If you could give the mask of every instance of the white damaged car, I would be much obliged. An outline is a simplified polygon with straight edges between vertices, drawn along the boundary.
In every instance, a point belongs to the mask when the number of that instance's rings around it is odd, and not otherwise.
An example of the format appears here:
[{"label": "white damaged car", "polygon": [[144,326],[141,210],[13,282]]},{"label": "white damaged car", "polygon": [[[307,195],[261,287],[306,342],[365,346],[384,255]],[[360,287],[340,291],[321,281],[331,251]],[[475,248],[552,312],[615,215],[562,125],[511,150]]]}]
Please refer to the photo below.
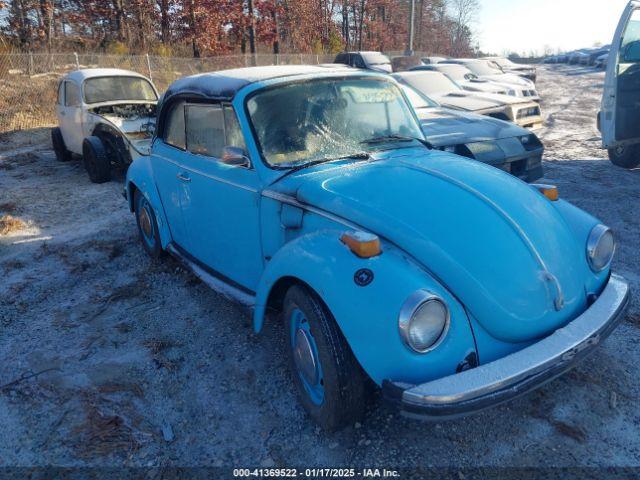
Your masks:
[{"label": "white damaged car", "polygon": [[462,65],[469,69],[479,79],[488,81],[502,85],[514,91],[509,93],[515,96],[528,98],[539,102],[540,98],[533,81],[513,73],[504,73],[494,62],[480,59],[452,59],[441,63],[446,64],[457,64]]},{"label": "white damaged car", "polygon": [[156,107],[158,99],[158,92],[150,79],[135,72],[118,69],[81,69],[68,74],[59,83],[56,109],[59,126],[51,130],[52,142],[57,159],[61,161],[71,160],[73,154],[82,156],[90,180],[95,183],[102,183],[110,180],[112,169],[126,167],[139,156],[148,154],[156,123]]},{"label": "white damaged car", "polygon": [[633,169],[640,167],[640,0],[631,0],[623,13],[616,31],[609,56],[606,71],[601,110],[598,114],[598,126],[602,134],[603,147],[607,149],[611,163],[622,168]]},{"label": "white damaged car", "polygon": [[401,83],[410,86],[421,94],[434,100],[443,106],[454,109],[487,116],[515,123],[520,126],[527,128],[537,128],[544,124],[540,106],[537,102],[506,95],[466,91],[440,72],[420,70],[422,71],[395,72],[392,76]]},{"label": "white damaged car", "polygon": [[529,100],[539,102],[540,98],[536,90],[518,88],[512,84],[480,78],[465,66],[458,64],[444,64],[440,64],[414,67],[410,70],[432,70],[442,73],[465,90],[475,92],[498,94],[508,95],[520,99]]}]

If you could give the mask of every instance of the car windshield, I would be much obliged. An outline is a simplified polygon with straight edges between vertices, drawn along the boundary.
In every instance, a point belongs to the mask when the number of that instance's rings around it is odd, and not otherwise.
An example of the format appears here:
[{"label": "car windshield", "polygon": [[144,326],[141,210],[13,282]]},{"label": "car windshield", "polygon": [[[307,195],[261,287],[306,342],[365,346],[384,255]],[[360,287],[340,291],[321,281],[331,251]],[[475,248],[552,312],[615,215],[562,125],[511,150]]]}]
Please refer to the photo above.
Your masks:
[{"label": "car windshield", "polygon": [[502,72],[498,68],[494,68],[490,66],[489,62],[481,61],[472,61],[474,62],[469,62],[464,65],[475,74],[479,76],[488,75],[494,75]]},{"label": "car windshield", "polygon": [[156,101],[157,97],[155,91],[152,86],[147,80],[137,77],[115,76],[106,77],[92,78],[85,81],[84,86],[84,92],[85,102],[89,104],[113,101],[127,100],[140,101]]},{"label": "car windshield", "polygon": [[427,108],[434,108],[440,105],[426,96],[421,94],[412,88],[406,85],[402,85],[403,92],[404,92],[413,108],[417,110]]},{"label": "car windshield", "polygon": [[[321,161],[354,156],[362,157],[371,149],[380,149],[380,145],[387,144],[393,147],[407,146],[407,137],[424,139],[421,128],[399,89],[394,83],[380,79],[351,78],[331,78],[288,84],[263,90],[252,96],[247,102],[248,113],[265,161],[270,165],[280,168],[290,168]],[[383,138],[389,142],[379,142]]]},{"label": "car windshield", "polygon": [[374,53],[361,53],[362,57],[368,65],[382,65],[391,63],[388,57],[380,53],[372,52]]},{"label": "car windshield", "polygon": [[492,58],[488,60],[493,62],[495,63],[500,67],[507,67],[514,66],[514,63],[508,59],[504,58]]},{"label": "car windshield", "polygon": [[467,68],[461,65],[443,65],[437,67],[437,71],[439,71],[447,76],[454,81],[460,81],[469,80],[477,77]]},{"label": "car windshield", "polygon": [[442,95],[458,91],[463,89],[445,75],[439,72],[423,71],[416,72],[402,73],[394,75],[404,83],[412,87],[422,94],[429,97],[433,96]]}]

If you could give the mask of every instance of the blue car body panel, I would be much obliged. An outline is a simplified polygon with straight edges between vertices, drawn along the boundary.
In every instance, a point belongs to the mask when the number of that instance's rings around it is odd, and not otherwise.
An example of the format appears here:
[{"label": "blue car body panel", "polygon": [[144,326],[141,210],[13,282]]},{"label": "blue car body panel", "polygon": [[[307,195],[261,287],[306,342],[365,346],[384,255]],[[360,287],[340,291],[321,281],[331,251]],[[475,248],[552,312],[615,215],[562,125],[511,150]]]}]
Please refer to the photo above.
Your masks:
[{"label": "blue car body panel", "polygon": [[[156,212],[162,245],[176,244],[201,263],[255,297],[254,330],[261,331],[271,296],[279,282],[295,279],[311,287],[327,305],[364,370],[379,385],[385,378],[416,384],[454,373],[470,354],[477,354],[482,364],[521,349],[565,325],[587,308],[588,294],[600,292],[609,275],[609,268],[597,275],[590,270],[585,257],[586,238],[598,220],[563,201],[551,202],[533,187],[497,169],[444,152],[413,146],[375,153],[370,160],[340,162],[318,166],[283,177],[286,171],[271,168],[263,162],[245,109],[246,98],[258,90],[286,82],[336,76],[336,71],[315,69],[308,73],[235,83],[237,91],[224,90],[224,100],[235,108],[252,168],[229,166],[172,147],[155,138],[150,156],[138,159],[128,168],[126,192],[131,203],[134,188],[144,193]],[[405,347],[398,332],[398,313],[404,301],[419,288],[441,295],[451,310],[450,332],[438,348],[424,356]],[[379,235],[384,253],[368,260],[357,257],[339,240],[342,233],[355,228]],[[206,95],[208,82],[222,81],[223,75],[201,76],[183,82],[186,95]],[[373,272],[374,280],[363,288],[354,281],[354,274],[365,267]],[[345,69],[340,76],[372,76],[391,82],[388,76]],[[179,84],[168,91],[180,95]],[[220,100],[212,94],[211,103]]]}]

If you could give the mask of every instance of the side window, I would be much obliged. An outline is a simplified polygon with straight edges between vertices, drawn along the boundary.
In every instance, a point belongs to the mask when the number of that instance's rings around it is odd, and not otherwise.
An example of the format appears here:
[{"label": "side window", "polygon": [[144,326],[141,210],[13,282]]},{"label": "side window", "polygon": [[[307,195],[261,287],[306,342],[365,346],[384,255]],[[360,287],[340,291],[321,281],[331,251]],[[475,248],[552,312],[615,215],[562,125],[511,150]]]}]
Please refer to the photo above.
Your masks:
[{"label": "side window", "polygon": [[168,114],[167,119],[167,123],[164,134],[164,141],[168,144],[184,150],[186,149],[185,126],[185,102],[181,101],[174,104]]},{"label": "side window", "polygon": [[221,158],[223,149],[225,145],[223,108],[219,105],[186,105],[186,136],[187,150],[193,153],[212,157]]},{"label": "side window", "polygon": [[226,142],[225,146],[229,146],[241,148],[246,152],[246,146],[242,132],[236,115],[232,107],[225,105],[224,110],[225,129],[226,137]]},{"label": "side window", "polygon": [[620,52],[620,63],[640,63],[640,9],[636,9],[632,13],[631,17],[625,31],[621,45]]},{"label": "side window", "polygon": [[59,83],[58,91],[57,104],[60,105],[64,105],[64,92],[65,82],[63,81]]},{"label": "side window", "polygon": [[78,86],[74,83],[70,81],[65,81],[65,106],[76,106],[80,105],[80,99],[79,90]]},{"label": "side window", "polygon": [[363,60],[360,55],[354,55],[353,58],[353,66],[357,67],[355,68],[359,68],[363,69],[367,67],[366,66]]}]

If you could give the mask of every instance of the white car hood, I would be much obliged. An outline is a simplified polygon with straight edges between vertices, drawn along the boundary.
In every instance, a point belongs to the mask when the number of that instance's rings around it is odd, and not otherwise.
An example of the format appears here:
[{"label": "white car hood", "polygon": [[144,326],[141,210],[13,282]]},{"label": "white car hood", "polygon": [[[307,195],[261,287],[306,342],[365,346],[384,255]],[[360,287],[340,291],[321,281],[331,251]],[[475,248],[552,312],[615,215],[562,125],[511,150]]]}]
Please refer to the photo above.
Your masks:
[{"label": "white car hood", "polygon": [[450,92],[443,92],[436,95],[432,95],[433,99],[446,106],[458,109],[472,112],[490,109],[500,109],[504,107],[507,102],[501,101],[502,95],[498,95],[498,98],[489,98],[494,96],[490,94],[478,93],[463,91],[452,91]]},{"label": "white car hood", "polygon": [[512,89],[512,87],[506,87],[505,85],[490,81],[486,80],[479,79],[477,80],[473,80],[461,82],[458,82],[459,85],[466,89],[473,91],[489,93],[495,93],[499,91],[506,91]]},{"label": "white car hood", "polygon": [[499,82],[505,84],[509,84],[520,87],[527,87],[533,89],[535,85],[531,81],[517,75],[515,74],[505,73],[503,74],[485,75],[481,77],[482,79],[494,82]]}]

